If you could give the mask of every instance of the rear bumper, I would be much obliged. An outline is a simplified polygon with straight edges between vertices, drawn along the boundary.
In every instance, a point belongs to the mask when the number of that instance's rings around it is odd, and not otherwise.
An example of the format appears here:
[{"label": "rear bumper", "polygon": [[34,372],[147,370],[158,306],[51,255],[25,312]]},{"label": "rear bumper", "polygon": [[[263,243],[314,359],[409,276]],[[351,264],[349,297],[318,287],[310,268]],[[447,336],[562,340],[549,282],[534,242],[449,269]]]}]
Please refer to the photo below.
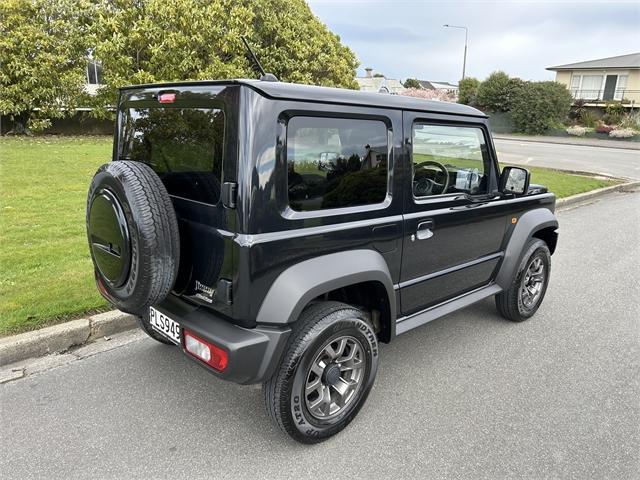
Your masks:
[{"label": "rear bumper", "polygon": [[181,347],[186,355],[204,368],[219,377],[239,384],[252,384],[264,382],[275,372],[291,330],[287,328],[276,328],[259,325],[255,328],[249,329],[237,326],[217,316],[204,308],[186,302],[170,294],[167,299],[154,307],[179,323],[183,329],[187,329],[202,338],[224,349],[228,355],[228,365],[222,373],[217,371],[185,352],[183,344]]}]

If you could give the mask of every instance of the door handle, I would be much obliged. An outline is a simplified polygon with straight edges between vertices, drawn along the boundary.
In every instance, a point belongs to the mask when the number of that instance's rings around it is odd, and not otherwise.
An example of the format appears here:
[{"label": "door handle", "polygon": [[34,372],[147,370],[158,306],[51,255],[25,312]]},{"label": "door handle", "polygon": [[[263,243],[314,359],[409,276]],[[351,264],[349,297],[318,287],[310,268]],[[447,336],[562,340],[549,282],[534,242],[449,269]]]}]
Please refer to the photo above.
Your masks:
[{"label": "door handle", "polygon": [[417,229],[416,236],[418,240],[422,240],[431,238],[434,235],[433,230],[433,220],[428,220],[419,223]]}]

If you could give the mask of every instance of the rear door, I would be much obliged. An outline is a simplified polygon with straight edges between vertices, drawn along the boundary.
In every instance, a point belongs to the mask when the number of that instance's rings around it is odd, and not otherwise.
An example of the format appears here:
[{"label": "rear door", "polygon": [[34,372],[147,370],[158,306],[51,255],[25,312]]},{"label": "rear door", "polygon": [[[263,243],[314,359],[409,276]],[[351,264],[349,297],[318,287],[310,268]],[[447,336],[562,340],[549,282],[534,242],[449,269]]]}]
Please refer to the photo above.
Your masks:
[{"label": "rear door", "polygon": [[408,147],[409,169],[405,185],[404,231],[400,289],[402,315],[409,315],[436,305],[489,283],[502,256],[501,247],[505,230],[505,213],[494,193],[497,188],[497,164],[494,157],[488,130],[483,122],[463,119],[454,122],[443,116],[428,117],[406,111],[403,116],[405,143]]},{"label": "rear door", "polygon": [[222,195],[224,182],[236,182],[236,136],[237,86],[208,85],[204,86],[182,86],[124,90],[121,95],[118,120],[118,141],[116,147],[116,159],[142,162],[150,166],[159,176],[172,199],[179,223],[181,248],[180,268],[174,292],[201,304],[221,310],[230,309],[230,282],[233,277],[233,259],[231,241],[235,232],[235,214],[224,205]]}]

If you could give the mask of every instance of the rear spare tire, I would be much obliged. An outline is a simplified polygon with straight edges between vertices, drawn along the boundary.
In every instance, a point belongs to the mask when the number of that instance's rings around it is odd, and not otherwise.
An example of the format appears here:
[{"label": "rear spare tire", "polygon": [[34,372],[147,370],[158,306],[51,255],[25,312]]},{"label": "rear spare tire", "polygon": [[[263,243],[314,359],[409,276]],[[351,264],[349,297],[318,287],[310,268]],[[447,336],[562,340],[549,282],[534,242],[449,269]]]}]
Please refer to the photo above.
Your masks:
[{"label": "rear spare tire", "polygon": [[86,216],[88,240],[95,271],[96,283],[101,294],[120,310],[140,316],[152,305],[162,301],[172,289],[177,276],[180,254],[179,230],[175,212],[171,200],[163,183],[153,170],[144,163],[127,161],[116,161],[101,166],[93,178],[88,194]]}]

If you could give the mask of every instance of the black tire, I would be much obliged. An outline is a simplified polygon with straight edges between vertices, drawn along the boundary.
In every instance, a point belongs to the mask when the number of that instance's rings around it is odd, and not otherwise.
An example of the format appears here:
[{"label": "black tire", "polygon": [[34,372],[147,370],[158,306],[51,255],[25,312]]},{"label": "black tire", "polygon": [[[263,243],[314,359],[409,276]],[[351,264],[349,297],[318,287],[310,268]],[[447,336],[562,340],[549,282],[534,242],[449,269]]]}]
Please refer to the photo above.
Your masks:
[{"label": "black tire", "polygon": [[176,346],[176,344],[168,339],[164,336],[154,330],[150,323],[149,318],[149,313],[148,309],[143,315],[138,317],[138,322],[141,328],[148,336],[157,341],[163,344],[172,346]]},{"label": "black tire", "polygon": [[[521,322],[528,319],[534,315],[543,301],[549,281],[551,270],[551,255],[547,245],[544,241],[536,238],[531,238],[528,242],[525,247],[523,256],[510,287],[506,290],[500,293],[495,296],[495,301],[498,312],[506,319],[516,322]],[[539,292],[535,297],[535,302],[531,296],[527,296],[529,292],[523,294],[524,284],[527,279],[527,273],[529,269],[534,263],[539,261],[543,268],[543,274],[542,281]],[[528,303],[529,298],[532,302]]]},{"label": "black tire", "polygon": [[[280,429],[301,443],[317,443],[341,431],[353,420],[365,402],[374,383],[378,365],[378,346],[375,332],[362,311],[346,304],[331,301],[313,304],[305,309],[295,324],[278,370],[271,379],[262,386],[267,411]],[[312,367],[320,356],[325,354],[325,348],[338,348],[342,340],[348,345],[340,351],[355,358],[363,363],[346,360],[359,367],[342,366],[339,356],[327,365],[324,374],[335,373],[337,367],[339,375],[358,375],[359,379],[350,396],[334,414],[328,414],[334,404],[329,402],[326,418],[319,418],[310,411],[307,401],[314,392],[305,397],[305,387],[312,376]],[[326,386],[333,396],[339,389]],[[342,368],[349,369],[354,373],[342,372]],[[333,375],[334,380],[341,380]]]},{"label": "black tire", "polygon": [[178,224],[171,200],[161,180],[150,167],[140,162],[114,161],[100,167],[92,180],[88,195],[86,220],[89,245],[95,271],[96,283],[101,294],[120,310],[139,316],[145,314],[149,306],[161,302],[170,292],[175,282],[179,266],[180,248]]}]

